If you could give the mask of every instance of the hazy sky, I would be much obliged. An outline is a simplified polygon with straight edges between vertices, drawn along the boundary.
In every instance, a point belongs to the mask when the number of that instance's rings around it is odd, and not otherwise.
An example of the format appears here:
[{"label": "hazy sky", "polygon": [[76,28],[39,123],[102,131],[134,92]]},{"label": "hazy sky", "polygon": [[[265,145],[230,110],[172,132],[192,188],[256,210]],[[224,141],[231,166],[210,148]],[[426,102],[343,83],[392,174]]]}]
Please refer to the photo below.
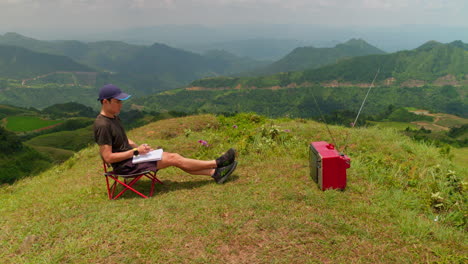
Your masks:
[{"label": "hazy sky", "polygon": [[141,26],[149,26],[167,24],[198,24],[205,25],[261,23],[266,24],[308,24],[342,26],[353,25],[378,26],[409,24],[422,24],[468,26],[468,0],[190,0],[10,0],[0,0],[0,32],[37,29],[78,29],[103,30],[122,29]]}]

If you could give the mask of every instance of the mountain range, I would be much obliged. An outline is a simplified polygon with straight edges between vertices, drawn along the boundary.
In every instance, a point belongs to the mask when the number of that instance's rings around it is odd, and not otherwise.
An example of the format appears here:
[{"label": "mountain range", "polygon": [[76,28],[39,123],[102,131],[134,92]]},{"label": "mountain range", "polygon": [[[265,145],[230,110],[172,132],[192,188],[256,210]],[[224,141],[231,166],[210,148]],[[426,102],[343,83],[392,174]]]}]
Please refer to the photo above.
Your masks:
[{"label": "mountain range", "polygon": [[[317,84],[325,86],[350,86],[354,85],[368,87],[378,70],[377,85],[403,86],[442,85],[466,85],[468,69],[467,44],[457,40],[448,44],[431,41],[413,50],[387,54],[361,39],[353,39],[332,48],[298,47],[283,58],[269,65],[246,57],[239,57],[222,50],[213,50],[200,54],[157,43],[149,46],[128,44],[116,41],[105,41],[86,43],[72,40],[64,41],[43,41],[30,38],[14,33],[8,33],[0,37],[0,60],[3,71],[0,77],[0,103],[41,108],[57,103],[76,101],[96,108],[95,89],[106,83],[113,83],[137,97],[188,86],[188,89],[273,88],[297,87],[303,85]],[[261,77],[224,77],[227,76],[240,76],[253,73]]]},{"label": "mountain range", "polygon": [[468,44],[458,41],[445,44],[433,41],[429,41],[416,49],[387,54],[360,56],[342,59],[336,63],[317,68],[313,68],[301,71],[281,73],[258,77],[230,77],[206,78],[192,82],[191,87],[212,88],[265,88],[294,86],[313,83],[328,86],[347,86],[358,85],[368,87],[375,76],[379,85],[421,86],[426,84],[447,85],[468,85]]},{"label": "mountain range", "polygon": [[385,54],[385,52],[369,44],[361,39],[352,39],[344,43],[339,44],[332,48],[299,47],[294,50],[281,59],[263,68],[252,72],[250,75],[267,74],[271,74],[280,72],[295,71],[299,71],[309,69],[318,68],[325,65],[337,63],[341,60],[352,57],[374,54]]},{"label": "mountain range", "polygon": [[187,88],[149,96],[134,101],[138,104],[143,105],[148,109],[154,111],[169,111],[210,112],[225,113],[250,111],[272,116],[316,117],[320,114],[316,110],[318,105],[326,115],[337,111],[353,111],[359,108],[367,90],[375,77],[376,90],[372,100],[366,108],[372,114],[380,113],[391,105],[402,107],[416,107],[438,112],[449,113],[464,117],[468,116],[468,106],[466,102],[466,93],[468,85],[468,53],[467,44],[460,41],[444,44],[432,40],[415,49],[388,54],[361,56],[343,59],[336,63],[317,68],[255,77],[227,77],[207,78],[194,81]]},{"label": "mountain range", "polygon": [[78,63],[68,57],[64,56],[34,52],[24,48],[16,46],[0,45],[0,78],[13,78],[17,79],[26,78],[58,71],[75,71],[82,72],[93,71],[93,69],[87,66]]},{"label": "mountain range", "polygon": [[[136,96],[141,96],[185,86],[191,82],[200,78],[233,75],[248,72],[266,67],[269,62],[253,60],[247,57],[239,57],[223,50],[211,50],[201,54],[174,48],[164,44],[158,43],[148,46],[129,44],[117,41],[103,41],[87,43],[72,40],[54,41],[44,41],[26,37],[16,33],[7,33],[0,37],[0,52],[4,70],[1,76],[11,81],[0,80],[0,103],[16,103],[22,106],[44,107],[56,103],[61,103],[71,100],[76,100],[87,105],[95,106],[92,100],[87,98],[92,94],[91,90],[82,88],[96,88],[105,83],[115,83]],[[380,51],[361,40],[352,40],[329,50],[330,56],[336,60],[362,53],[367,48],[371,54]],[[23,54],[20,64],[15,59],[11,50],[13,46]],[[32,85],[36,88],[47,87],[47,89],[30,89],[26,92],[17,88],[24,88],[24,85]],[[285,65],[282,70],[294,70],[292,61],[289,65]],[[310,51],[305,50],[300,53],[307,57],[306,52],[313,53],[317,50],[311,47]],[[293,57],[297,51],[293,51],[292,55],[287,55],[285,61],[290,61],[289,57]],[[298,60],[297,65],[308,65],[307,64]],[[32,101],[31,95],[40,100]],[[76,72],[89,72],[80,75]],[[61,99],[57,94],[64,95]],[[14,83],[11,79],[19,80]]]},{"label": "mountain range", "polygon": [[[419,86],[432,83],[438,84],[457,85],[467,84],[468,75],[468,45],[460,41],[456,41],[446,44],[430,41],[413,50],[399,52],[383,55],[372,55],[352,58],[348,60],[344,60],[336,64],[327,66],[317,69],[312,69],[304,71],[301,77],[302,81],[308,82],[327,81],[334,80],[356,82],[365,82],[370,83],[378,70],[380,70],[376,80],[383,82],[391,83],[395,82],[407,86]],[[413,84],[404,82],[413,82]]]},{"label": "mountain range", "polygon": [[305,46],[310,46],[309,42],[292,39],[259,38],[251,38],[243,40],[235,40],[223,42],[218,41],[210,44],[191,44],[181,45],[181,48],[200,53],[204,53],[213,50],[223,50],[241,57],[245,56],[248,57],[259,60],[272,62],[280,59],[291,52],[293,50],[298,47]]},{"label": "mountain range", "polygon": [[219,56],[208,56],[171,47],[167,45],[159,43],[155,43],[149,46],[135,45],[117,41],[103,41],[87,43],[72,40],[56,41],[43,41],[30,38],[14,33],[7,33],[0,37],[0,44],[12,45],[22,47],[37,52],[66,56],[80,63],[96,69],[100,71],[107,71],[116,72],[122,74],[149,74],[161,76],[166,76],[160,79],[166,80],[170,83],[175,81],[178,85],[184,84],[188,81],[203,77],[230,74],[236,72],[238,68],[237,64],[241,65],[243,70],[247,70],[264,65],[266,63],[243,57],[238,57],[224,51],[221,59]]},{"label": "mountain range", "polygon": [[[168,86],[158,90],[180,86],[199,78],[213,76],[252,72],[256,74],[274,73],[284,71],[293,71],[319,67],[346,58],[371,54],[383,54],[384,52],[360,39],[352,39],[345,43],[339,44],[332,48],[323,48],[305,47],[297,48],[281,59],[269,65],[269,61],[260,61],[234,55],[222,49],[222,47],[212,49],[200,54],[175,48],[159,43],[155,43],[150,46],[134,45],[116,41],[105,41],[86,43],[71,40],[65,41],[43,41],[30,38],[14,33],[7,33],[0,37],[0,44],[22,47],[36,52],[66,56],[97,71],[109,71],[124,75],[129,74],[143,76],[151,75],[153,80],[156,75],[162,86]],[[267,47],[276,43],[274,40],[268,41],[264,40],[259,42],[257,46]],[[47,63],[53,59],[46,59],[42,63]],[[254,47],[249,47],[253,50],[259,50]]]},{"label": "mountain range", "polygon": [[[120,86],[135,96],[142,96],[161,91],[168,90],[183,86],[196,79],[209,76],[216,76],[230,74],[243,70],[253,69],[265,65],[265,63],[244,57],[238,57],[223,51],[214,51],[204,55],[175,48],[162,44],[156,43],[150,46],[134,45],[116,41],[104,41],[88,43],[70,40],[60,41],[43,41],[30,38],[14,33],[7,33],[0,37],[0,68],[2,72],[0,76],[0,103],[13,104],[26,107],[31,106],[41,108],[57,103],[63,103],[69,101],[76,101],[95,107],[94,91],[88,88],[97,88],[106,83],[113,83]],[[26,85],[44,89],[21,89]],[[83,76],[78,76],[78,72],[89,72]],[[13,54],[21,54],[20,57]]]},{"label": "mountain range", "polygon": [[[82,30],[78,29],[70,30],[51,29],[33,30],[21,29],[21,34],[41,39],[75,39],[90,42],[106,40],[116,40],[143,45],[150,45],[156,42],[166,44],[170,46],[201,53],[211,49],[223,49],[238,56],[247,56],[257,59],[277,60],[284,56],[296,47],[304,46],[325,47],[332,47],[337,44],[342,43],[352,38],[361,38],[387,52],[393,52],[414,49],[430,39],[445,43],[457,40],[468,41],[468,28],[464,26],[450,26],[438,24],[405,24],[390,26],[379,26],[378,20],[376,23],[360,26],[351,24],[342,26],[336,26],[301,24],[252,24],[246,23],[209,25],[190,25],[174,24],[116,29],[111,31],[107,30],[91,29]],[[256,45],[262,42],[271,44],[275,41],[274,45]]]}]

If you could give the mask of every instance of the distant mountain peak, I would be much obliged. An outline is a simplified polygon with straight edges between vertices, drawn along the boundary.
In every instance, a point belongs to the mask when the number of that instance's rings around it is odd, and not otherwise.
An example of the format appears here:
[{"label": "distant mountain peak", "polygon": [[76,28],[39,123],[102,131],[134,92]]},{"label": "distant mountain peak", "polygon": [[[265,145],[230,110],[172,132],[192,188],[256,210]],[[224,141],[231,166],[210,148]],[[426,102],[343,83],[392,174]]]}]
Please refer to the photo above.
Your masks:
[{"label": "distant mountain peak", "polygon": [[365,44],[369,45],[364,39],[360,38],[351,38],[351,39],[344,43],[342,44],[347,45],[363,44]]},{"label": "distant mountain peak", "polygon": [[4,34],[3,37],[7,39],[12,39],[19,40],[23,39],[24,40],[32,40],[32,38],[28,38],[28,37],[22,35],[15,32],[8,32]]},{"label": "distant mountain peak", "polygon": [[149,47],[152,48],[174,48],[172,47],[171,47],[163,43],[160,43],[156,42],[154,43]]},{"label": "distant mountain peak", "polygon": [[257,71],[260,74],[271,74],[280,72],[297,71],[308,69],[317,68],[328,64],[332,64],[342,59],[359,56],[371,55],[374,54],[385,54],[385,52],[371,45],[362,39],[352,38],[346,42],[339,44],[332,48],[299,47],[295,49],[290,53],[281,59],[264,68]]},{"label": "distant mountain peak", "polygon": [[423,51],[428,51],[438,47],[444,46],[448,46],[460,48],[466,50],[468,50],[468,44],[461,41],[462,40],[457,40],[447,44],[442,43],[437,41],[431,40],[432,41],[428,41],[417,48],[414,50]]},{"label": "distant mountain peak", "polygon": [[461,41],[462,40],[457,40],[455,41],[454,41],[448,44],[452,46],[453,46],[467,50],[468,50],[468,44]]},{"label": "distant mountain peak", "polygon": [[8,32],[3,35],[5,36],[17,36],[24,37],[24,36],[15,32]]},{"label": "distant mountain peak", "polygon": [[436,47],[444,45],[443,43],[438,42],[434,40],[429,40],[431,41],[428,41],[422,45],[415,49],[418,50],[430,50]]},{"label": "distant mountain peak", "polygon": [[353,38],[344,43],[338,44],[334,47],[336,48],[349,47],[363,49],[367,49],[378,50],[380,54],[381,53],[385,53],[383,51],[365,41],[364,39],[360,38]]}]

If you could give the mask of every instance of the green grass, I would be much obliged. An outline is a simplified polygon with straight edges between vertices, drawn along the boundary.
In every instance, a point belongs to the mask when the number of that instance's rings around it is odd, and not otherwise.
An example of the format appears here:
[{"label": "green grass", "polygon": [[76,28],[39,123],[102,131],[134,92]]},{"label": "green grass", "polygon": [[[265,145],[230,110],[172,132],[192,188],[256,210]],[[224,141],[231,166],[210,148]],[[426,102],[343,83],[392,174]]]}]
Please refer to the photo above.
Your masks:
[{"label": "green grass", "polygon": [[92,127],[87,127],[71,131],[63,131],[46,134],[35,137],[25,142],[27,144],[33,146],[41,146],[50,147],[68,150],[77,151],[87,146],[93,142]]},{"label": "green grass", "polygon": [[9,116],[7,119],[6,129],[16,132],[26,132],[35,130],[43,128],[61,123],[63,121],[57,120],[46,120],[36,116]]},{"label": "green grass", "polygon": [[412,129],[416,129],[419,127],[416,125],[411,123],[403,122],[383,122],[371,121],[367,121],[370,123],[382,128],[393,128],[399,130],[404,130],[408,127],[410,127]]},{"label": "green grass", "polygon": [[[348,185],[345,191],[320,191],[309,176],[307,144],[312,141],[329,140],[325,125],[303,120],[271,120],[250,115],[240,115],[230,118],[216,118],[212,116],[197,116],[159,121],[131,131],[128,136],[137,142],[163,147],[167,151],[180,153],[189,157],[208,159],[215,158],[231,146],[238,149],[238,168],[230,181],[223,185],[217,185],[208,177],[192,176],[172,167],[157,173],[165,185],[158,185],[154,198],[144,200],[131,193],[116,201],[108,201],[97,145],[81,151],[68,161],[35,177],[22,180],[13,185],[0,187],[0,263],[462,263],[467,261],[467,237],[463,227],[457,227],[450,214],[455,212],[445,177],[453,171],[466,182],[466,168],[458,167],[432,146],[416,143],[392,130],[377,127],[353,129],[331,126],[340,147],[349,133],[349,143],[346,154],[351,157],[351,167],[348,171]],[[443,203],[447,208],[436,212],[431,206],[431,194],[437,191],[446,199]],[[201,138],[211,145],[207,148],[197,143]],[[138,187],[148,191],[148,182],[142,182]]]},{"label": "green grass", "polygon": [[25,113],[31,113],[32,111],[26,109],[13,106],[9,105],[4,105],[0,104],[0,116],[5,115],[5,116],[18,114]]},{"label": "green grass", "polygon": [[49,157],[56,163],[60,163],[65,161],[74,155],[75,152],[68,150],[57,148],[42,146],[28,145],[33,148],[37,151]]},{"label": "green grass", "polygon": [[461,167],[468,167],[468,148],[466,147],[464,148],[451,148],[451,154],[452,152],[454,156],[453,161]]},{"label": "green grass", "polygon": [[405,107],[403,108],[409,111],[417,111],[418,109],[419,108],[411,107]]},{"label": "green grass", "polygon": [[462,118],[456,116],[445,114],[438,114],[438,115],[440,118],[440,120],[436,122],[435,123],[435,124],[449,128],[457,126],[461,126],[465,124],[468,124],[468,119]]}]

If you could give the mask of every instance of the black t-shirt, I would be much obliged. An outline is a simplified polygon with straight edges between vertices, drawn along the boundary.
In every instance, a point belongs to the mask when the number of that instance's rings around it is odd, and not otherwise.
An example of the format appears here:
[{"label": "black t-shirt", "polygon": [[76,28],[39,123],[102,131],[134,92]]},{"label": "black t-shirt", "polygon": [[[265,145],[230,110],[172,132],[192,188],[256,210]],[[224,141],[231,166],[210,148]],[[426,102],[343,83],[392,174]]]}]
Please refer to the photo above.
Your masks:
[{"label": "black t-shirt", "polygon": [[[99,114],[96,119],[94,123],[94,134],[95,142],[99,145],[112,145],[112,153],[120,152],[124,152],[132,149],[128,141],[127,136],[118,116],[114,118],[110,118]],[[127,160],[117,162],[111,164],[114,169]]]}]

